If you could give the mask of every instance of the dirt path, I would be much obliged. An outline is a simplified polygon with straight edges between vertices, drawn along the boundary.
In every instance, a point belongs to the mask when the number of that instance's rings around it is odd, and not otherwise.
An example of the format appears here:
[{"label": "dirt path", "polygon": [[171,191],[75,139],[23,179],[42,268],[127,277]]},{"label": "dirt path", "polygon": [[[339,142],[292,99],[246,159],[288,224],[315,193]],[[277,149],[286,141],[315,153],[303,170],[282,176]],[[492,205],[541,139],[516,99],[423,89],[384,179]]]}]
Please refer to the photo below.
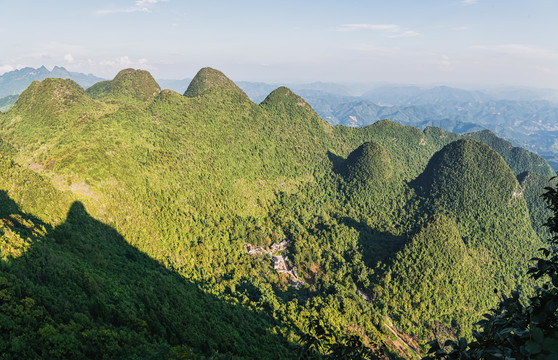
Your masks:
[{"label": "dirt path", "polygon": [[411,353],[415,357],[413,358],[421,359],[422,357],[419,353],[414,347],[410,345],[403,339],[399,335],[393,328],[393,324],[390,318],[386,316],[386,321],[384,324],[389,331],[398,339],[400,343],[398,347],[397,345],[399,344],[395,344],[399,349],[400,351],[407,350],[407,353]]}]

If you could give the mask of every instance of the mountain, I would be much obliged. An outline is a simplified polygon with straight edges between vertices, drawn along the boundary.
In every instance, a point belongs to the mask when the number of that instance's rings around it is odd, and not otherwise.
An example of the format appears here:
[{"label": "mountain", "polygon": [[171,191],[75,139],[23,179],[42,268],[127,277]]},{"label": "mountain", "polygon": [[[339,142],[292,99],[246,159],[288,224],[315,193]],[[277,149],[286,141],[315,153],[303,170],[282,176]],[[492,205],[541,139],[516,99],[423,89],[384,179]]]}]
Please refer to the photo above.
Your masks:
[{"label": "mountain", "polygon": [[[339,85],[318,83],[290,86],[312,106],[321,117],[333,125],[341,125],[355,127],[365,126],[384,119],[389,119],[404,125],[414,126],[423,129],[429,126],[434,126],[462,134],[476,131],[489,130],[510,141],[517,146],[523,147],[542,155],[553,165],[558,163],[555,144],[558,132],[555,126],[557,116],[556,91],[536,89],[488,90],[484,92],[467,90],[442,86],[427,88],[410,85],[385,85],[370,89],[358,96],[353,95],[355,89]],[[273,87],[273,84],[242,82],[238,83],[253,101],[261,102]]]},{"label": "mountain", "polygon": [[350,181],[361,182],[363,187],[384,186],[386,181],[393,175],[393,169],[389,155],[381,145],[375,142],[371,141],[365,143],[352,152],[348,157],[345,164],[346,168],[346,174]]},{"label": "mountain", "polygon": [[245,96],[245,94],[238,86],[219,71],[208,67],[201,69],[190,83],[184,94],[184,96],[192,98],[196,97],[214,90],[235,92]]},{"label": "mountain", "polygon": [[465,136],[485,143],[498,152],[507,162],[516,176],[523,172],[528,171],[550,177],[554,175],[554,171],[544,159],[531,152],[520,147],[514,147],[510,142],[498,137],[493,133],[487,130],[486,130],[466,134]]},{"label": "mountain", "polygon": [[[409,331],[420,332],[433,317],[442,318],[449,333],[454,332],[464,336],[472,331],[471,325],[482,314],[478,311],[497,299],[492,292],[495,288],[506,293],[518,287],[533,288],[532,281],[522,272],[532,256],[542,244],[530,225],[529,209],[522,195],[522,188],[508,165],[500,155],[486,144],[470,139],[461,139],[445,146],[432,157],[423,173],[413,181],[413,186],[423,199],[422,211],[432,215],[432,220],[398,253],[385,285],[392,311],[408,327]],[[492,274],[504,275],[507,279],[501,284]],[[408,298],[408,289],[420,283],[413,295]],[[498,219],[513,219],[511,223],[503,223]]]},{"label": "mountain", "polygon": [[96,99],[107,97],[108,98],[127,98],[144,102],[153,99],[161,90],[159,86],[149,72],[142,70],[127,69],[119,72],[113,80],[109,81],[103,81],[96,84],[87,89],[87,93],[92,97]]},{"label": "mountain", "polygon": [[7,72],[0,76],[0,98],[1,98],[11,95],[18,95],[30,85],[34,81],[41,81],[47,78],[54,78],[71,79],[76,82],[81,86],[86,88],[98,82],[104,80],[91,74],[85,74],[74,72],[68,72],[65,68],[56,66],[50,71],[44,66],[36,69],[29,67]]},{"label": "mountain", "polygon": [[0,111],[5,111],[9,109],[16,101],[18,97],[17,95],[10,95],[0,99]]},{"label": "mountain", "polygon": [[430,88],[422,88],[415,86],[383,86],[364,93],[360,98],[380,104],[400,106],[435,104],[441,105],[454,104],[461,104],[471,102],[477,103],[481,102],[485,102],[491,99],[489,96],[479,91],[469,91],[461,89],[453,88],[446,86],[441,86]]},{"label": "mountain", "polygon": [[[32,83],[8,111],[0,114],[0,203],[0,243],[3,255],[0,264],[0,318],[5,329],[0,336],[0,350],[5,358],[268,358],[289,359],[308,354],[367,349],[381,358],[412,358],[424,352],[424,342],[441,328],[448,339],[468,332],[470,321],[498,302],[492,291],[534,286],[522,275],[544,232],[533,228],[546,214],[535,199],[552,171],[540,156],[517,149],[490,133],[465,136],[430,127],[422,130],[385,119],[361,128],[333,126],[321,118],[306,100],[287,87],[277,87],[258,105],[220,71],[205,67],[196,74],[184,94],[162,89],[147,71],[125,69],[112,80],[98,83],[85,90],[72,80],[52,79]],[[449,284],[469,295],[460,297],[443,287]]]}]

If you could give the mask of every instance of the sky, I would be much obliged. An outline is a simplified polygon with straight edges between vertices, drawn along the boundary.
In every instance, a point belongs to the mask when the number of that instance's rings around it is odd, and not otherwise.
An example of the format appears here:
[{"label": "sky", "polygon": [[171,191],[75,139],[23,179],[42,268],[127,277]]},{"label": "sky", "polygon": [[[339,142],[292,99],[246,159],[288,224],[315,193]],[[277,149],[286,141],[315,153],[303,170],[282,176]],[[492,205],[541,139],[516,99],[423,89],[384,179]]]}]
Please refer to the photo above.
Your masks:
[{"label": "sky", "polygon": [[111,79],[123,68],[138,68],[149,70],[158,79],[191,79],[201,67],[209,66],[218,69],[234,80],[280,83],[330,82],[347,83],[395,83],[433,85],[523,86],[558,89],[558,0],[344,0],[253,1],[245,0],[176,0],[60,1],[0,0],[0,74],[23,67],[62,66],[71,71],[89,73]]}]

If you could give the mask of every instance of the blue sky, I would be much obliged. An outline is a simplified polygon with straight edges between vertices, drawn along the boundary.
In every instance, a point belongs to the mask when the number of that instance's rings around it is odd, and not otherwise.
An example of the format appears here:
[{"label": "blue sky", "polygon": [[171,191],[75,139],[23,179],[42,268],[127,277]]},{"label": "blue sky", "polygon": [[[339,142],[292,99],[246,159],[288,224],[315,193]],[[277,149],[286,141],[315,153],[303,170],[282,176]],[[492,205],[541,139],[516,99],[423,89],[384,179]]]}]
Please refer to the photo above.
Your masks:
[{"label": "blue sky", "polygon": [[27,66],[63,66],[70,70],[111,78],[121,69],[129,67],[147,69],[157,78],[191,78],[203,66],[215,67],[234,80],[274,82],[308,82],[315,81],[496,86],[511,85],[558,88],[558,0],[470,0],[314,1],[182,0],[56,1],[0,0],[1,23],[0,73]]}]

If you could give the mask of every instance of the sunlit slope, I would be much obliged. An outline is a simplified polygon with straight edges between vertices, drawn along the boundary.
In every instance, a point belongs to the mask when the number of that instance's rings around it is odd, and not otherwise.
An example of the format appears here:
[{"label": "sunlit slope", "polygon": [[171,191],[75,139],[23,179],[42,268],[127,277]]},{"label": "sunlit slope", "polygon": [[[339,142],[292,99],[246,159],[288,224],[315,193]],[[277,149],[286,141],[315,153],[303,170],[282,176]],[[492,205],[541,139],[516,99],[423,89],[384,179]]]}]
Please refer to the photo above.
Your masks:
[{"label": "sunlit slope", "polygon": [[[452,331],[462,331],[480,314],[481,310],[493,305],[497,298],[493,295],[494,289],[507,292],[520,286],[528,288],[533,286],[524,275],[530,259],[543,244],[532,229],[526,202],[522,195],[522,188],[509,167],[500,155],[487,145],[470,139],[464,139],[450,143],[433,156],[425,170],[412,184],[421,199],[421,211],[434,218],[396,257],[396,261],[385,280],[386,296],[395,312],[410,329],[433,325],[432,320],[440,321],[449,328],[454,324],[460,324]],[[462,290],[461,294],[450,293],[457,288]],[[412,284],[422,284],[411,291]],[[415,307],[416,311],[409,313],[409,307]]]},{"label": "sunlit slope", "polygon": [[87,89],[87,94],[96,99],[101,99],[105,98],[112,99],[116,99],[145,102],[154,98],[161,90],[159,86],[149,72],[143,70],[125,69],[118,73],[114,80],[100,82],[92,86]]},{"label": "sunlit slope", "polygon": [[[252,103],[236,85],[216,69],[203,68],[184,95],[160,88],[147,71],[125,69],[113,80],[97,84],[85,91],[71,81],[54,79],[32,84],[7,113],[0,114],[0,138],[7,174],[15,172],[23,177],[4,176],[1,183],[12,213],[38,224],[51,224],[43,232],[29,230],[38,241],[57,245],[55,233],[77,244],[82,236],[86,244],[106,239],[125,254],[128,247],[148,270],[157,265],[188,283],[169,282],[171,299],[195,288],[212,297],[209,303],[243,304],[240,311],[252,321],[265,321],[255,326],[277,335],[278,354],[288,354],[305,333],[311,317],[318,317],[345,333],[357,330],[373,345],[388,341],[388,348],[398,353],[383,320],[392,317],[397,327],[426,338],[438,321],[454,333],[474,315],[487,309],[494,302],[493,288],[504,290],[527,284],[520,275],[539,242],[531,227],[544,216],[534,197],[548,174],[538,156],[497,146],[502,156],[485,144],[432,127],[423,131],[384,120],[364,128],[331,127],[300,97],[284,86],[273,91],[261,104]],[[171,314],[152,315],[162,325],[148,325],[149,341],[137,341],[151,351],[154,338],[174,346],[184,344],[205,355],[228,351],[242,358],[246,348],[220,345],[224,338],[200,332],[207,344],[166,331],[185,326]],[[293,241],[282,254],[296,270],[301,284],[297,289],[289,285],[293,278],[275,270],[269,257],[247,255],[247,244],[267,247],[286,239]],[[108,304],[120,309],[138,305],[143,292],[117,278],[101,289]],[[13,256],[34,255],[35,241],[3,238]],[[62,259],[87,257],[88,246],[59,249]],[[448,281],[456,282],[469,296],[453,301],[454,294],[442,290]],[[262,340],[248,331],[231,334],[231,339],[245,335],[247,344]],[[113,297],[114,288],[125,288],[131,299]],[[46,291],[72,293],[60,283]],[[111,278],[114,268],[108,266],[98,279]],[[99,224],[100,233],[79,230],[82,219],[84,230]],[[143,274],[131,258],[128,271]],[[256,346],[261,359],[272,350]],[[98,322],[111,330],[110,320],[107,316]],[[211,304],[208,317],[219,319]],[[93,263],[79,267],[88,271],[99,264]],[[131,315],[148,321],[133,310],[124,310]],[[39,285],[17,283],[20,289]],[[47,266],[58,272],[55,262]],[[65,226],[71,216],[73,226]]]},{"label": "sunlit slope", "polygon": [[3,159],[0,168],[2,178],[0,184],[0,246],[2,258],[0,262],[0,327],[0,350],[4,359],[36,358],[111,359],[170,358],[222,354],[222,358],[292,358],[298,347],[277,333],[286,328],[253,304],[235,305],[202,290],[199,285],[166,268],[132,246],[113,228],[91,217],[82,203],[74,200],[75,196],[71,191],[60,192],[38,174]]}]

